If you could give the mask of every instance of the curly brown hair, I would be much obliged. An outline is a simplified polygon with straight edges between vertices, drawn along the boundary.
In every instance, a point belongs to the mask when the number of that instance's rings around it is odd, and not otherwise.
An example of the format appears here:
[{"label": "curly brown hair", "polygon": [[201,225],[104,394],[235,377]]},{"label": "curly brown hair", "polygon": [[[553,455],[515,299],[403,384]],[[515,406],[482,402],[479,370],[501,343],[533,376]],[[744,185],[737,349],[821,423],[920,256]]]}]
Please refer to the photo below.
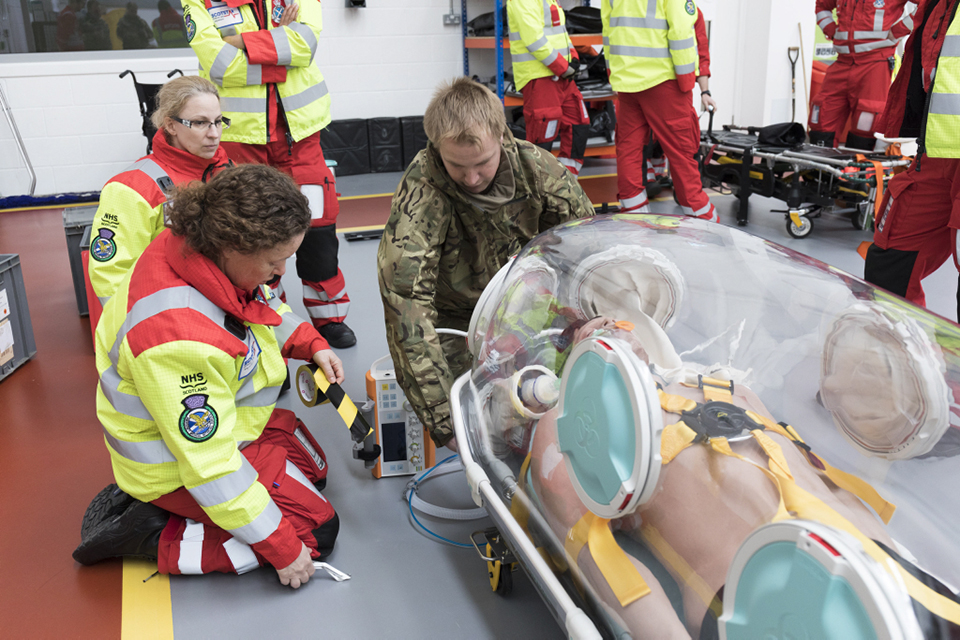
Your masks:
[{"label": "curly brown hair", "polygon": [[167,206],[168,225],[174,235],[184,237],[188,247],[217,263],[226,249],[249,255],[284,244],[308,229],[311,217],[308,201],[292,178],[274,168],[256,164],[246,164],[225,169],[206,184],[194,183],[181,188]]}]

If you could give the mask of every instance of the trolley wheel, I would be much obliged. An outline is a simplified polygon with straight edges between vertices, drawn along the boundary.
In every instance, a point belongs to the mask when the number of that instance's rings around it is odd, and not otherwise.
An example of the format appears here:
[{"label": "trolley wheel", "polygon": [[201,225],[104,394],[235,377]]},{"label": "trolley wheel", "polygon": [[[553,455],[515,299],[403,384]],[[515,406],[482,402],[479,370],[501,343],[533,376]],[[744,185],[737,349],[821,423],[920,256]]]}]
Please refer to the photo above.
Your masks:
[{"label": "trolley wheel", "polygon": [[864,203],[857,207],[857,211],[852,220],[853,227],[858,230],[862,230],[866,229],[873,224],[873,205],[870,203]]},{"label": "trolley wheel", "polygon": [[786,222],[786,229],[789,235],[798,239],[804,238],[812,232],[814,224],[812,220],[805,216],[800,216],[800,220],[801,224],[799,226],[794,223],[792,219],[788,216]]}]

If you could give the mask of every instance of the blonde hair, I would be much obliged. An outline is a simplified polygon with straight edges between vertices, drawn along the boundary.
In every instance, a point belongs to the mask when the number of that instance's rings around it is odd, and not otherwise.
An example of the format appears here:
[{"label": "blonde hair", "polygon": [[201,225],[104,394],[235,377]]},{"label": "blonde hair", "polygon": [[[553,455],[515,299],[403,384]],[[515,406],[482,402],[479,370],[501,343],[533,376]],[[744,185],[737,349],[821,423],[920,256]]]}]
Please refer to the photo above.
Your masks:
[{"label": "blonde hair", "polygon": [[447,140],[451,140],[459,144],[469,144],[480,146],[482,137],[487,134],[496,138],[502,135],[506,125],[503,106],[498,98],[486,87],[466,77],[460,77],[442,84],[435,93],[424,114],[424,130],[430,141],[436,146]]},{"label": "blonde hair", "polygon": [[184,107],[187,101],[196,96],[203,94],[211,94],[219,98],[218,89],[209,80],[196,76],[182,76],[165,83],[158,92],[156,98],[157,107],[151,116],[151,121],[157,129],[161,129],[167,117],[174,118],[179,117],[180,112]]}]

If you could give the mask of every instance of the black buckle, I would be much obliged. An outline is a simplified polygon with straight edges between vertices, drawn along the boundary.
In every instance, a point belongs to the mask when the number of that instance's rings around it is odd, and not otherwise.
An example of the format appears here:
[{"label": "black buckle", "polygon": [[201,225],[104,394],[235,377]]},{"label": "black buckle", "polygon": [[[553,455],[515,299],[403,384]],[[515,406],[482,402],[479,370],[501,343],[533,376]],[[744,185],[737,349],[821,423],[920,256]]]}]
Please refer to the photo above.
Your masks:
[{"label": "black buckle", "polygon": [[690,411],[681,412],[681,420],[696,433],[705,442],[713,438],[723,437],[730,441],[735,441],[749,437],[749,432],[755,429],[764,429],[763,425],[752,419],[745,410],[732,404],[720,401],[713,401],[702,404]]}]

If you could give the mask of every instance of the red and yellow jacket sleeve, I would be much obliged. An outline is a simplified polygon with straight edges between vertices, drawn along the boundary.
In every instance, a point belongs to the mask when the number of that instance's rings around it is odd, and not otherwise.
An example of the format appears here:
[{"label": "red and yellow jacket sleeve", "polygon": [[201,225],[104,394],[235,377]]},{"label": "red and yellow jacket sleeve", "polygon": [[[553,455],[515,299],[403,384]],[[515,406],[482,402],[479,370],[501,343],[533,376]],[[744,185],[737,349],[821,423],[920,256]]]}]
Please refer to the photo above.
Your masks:
[{"label": "red and yellow jacket sleeve", "polygon": [[[143,351],[134,358],[131,352],[125,360],[129,365],[131,378],[136,380],[142,402],[153,418],[164,442],[177,461],[181,482],[214,523],[262,555],[276,568],[285,568],[297,558],[302,544],[291,524],[287,522],[266,489],[258,480],[258,473],[237,447],[237,408],[230,382],[237,372],[236,359],[218,347],[197,342],[168,341]],[[185,373],[198,374],[205,384],[194,393],[182,390],[182,377]]]},{"label": "red and yellow jacket sleeve", "polygon": [[267,300],[269,305],[281,318],[281,324],[275,328],[276,339],[284,358],[292,358],[307,361],[312,360],[313,355],[320,351],[330,348],[326,340],[320,335],[312,324],[296,315],[288,305],[282,301],[269,286],[261,285],[261,292]]},{"label": "red and yellow jacket sleeve", "polygon": [[[225,42],[203,0],[183,0],[184,18],[189,42],[204,70],[208,72],[212,81],[223,88],[285,82],[287,73],[286,66],[277,62],[271,63],[266,60],[260,63],[250,59],[249,54]],[[229,35],[227,28],[243,35],[246,30],[257,28],[252,8],[248,4],[233,8],[216,7],[218,11],[229,9],[236,12],[234,20],[242,21],[224,29],[224,35]],[[253,48],[262,54],[264,45],[255,44]]]},{"label": "red and yellow jacket sleeve", "polygon": [[836,8],[836,0],[817,0],[816,5],[816,20],[818,25],[828,39],[832,40],[837,29],[837,25],[833,16],[833,12]]},{"label": "red and yellow jacket sleeve", "polygon": [[244,32],[242,36],[249,61],[253,64],[304,67],[310,64],[316,53],[319,35],[322,30],[322,22],[321,3],[317,0],[300,0],[297,21],[287,26],[256,31]]},{"label": "red and yellow jacket sleeve", "polygon": [[510,0],[508,11],[511,31],[518,33],[520,40],[524,46],[534,58],[549,68],[555,75],[560,76],[567,71],[569,64],[566,58],[567,52],[557,50],[550,42],[544,31],[544,9],[542,0]]},{"label": "red and yellow jacket sleeve", "polygon": [[699,67],[697,73],[697,77],[705,76],[710,78],[710,65],[709,42],[706,29],[705,20],[702,13],[698,7],[697,19],[695,23],[695,30]]},{"label": "red and yellow jacket sleeve", "polygon": [[668,0],[665,4],[666,15],[668,26],[667,36],[669,52],[673,62],[676,78],[681,90],[684,92],[693,90],[697,74],[698,57],[696,44],[695,29],[696,13],[691,14],[688,10],[688,4],[682,0]]},{"label": "red and yellow jacket sleeve", "polygon": [[90,255],[88,270],[94,291],[103,305],[116,293],[121,282],[135,262],[153,239],[164,230],[163,204],[167,199],[156,182],[140,171],[129,171],[119,175],[108,183],[101,192],[99,205],[92,224]]}]

